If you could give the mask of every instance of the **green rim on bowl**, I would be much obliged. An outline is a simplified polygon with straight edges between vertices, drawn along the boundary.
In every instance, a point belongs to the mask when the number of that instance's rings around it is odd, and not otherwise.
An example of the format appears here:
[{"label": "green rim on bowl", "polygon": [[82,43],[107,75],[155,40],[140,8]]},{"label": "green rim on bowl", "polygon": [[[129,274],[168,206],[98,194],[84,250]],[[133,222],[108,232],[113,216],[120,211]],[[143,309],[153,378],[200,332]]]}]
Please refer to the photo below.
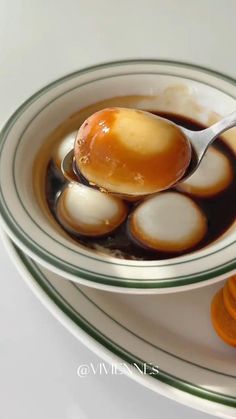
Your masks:
[{"label": "green rim on bowl", "polygon": [[[29,252],[31,256],[35,255],[40,259],[45,261],[63,272],[94,282],[101,284],[116,286],[116,287],[148,289],[169,288],[187,285],[212,279],[224,275],[232,270],[236,269],[236,262],[235,258],[232,259],[208,269],[200,270],[192,274],[178,276],[178,278],[172,276],[164,279],[143,280],[102,274],[72,264],[64,261],[52,254],[36,243],[21,227],[15,220],[8,207],[3,195],[1,185],[0,186],[0,211],[5,227],[10,235],[18,244],[22,244],[24,249]],[[205,68],[193,65],[171,61],[153,60],[127,60],[123,61],[102,64],[77,71],[61,78],[53,82],[37,92],[21,105],[7,122],[0,134],[0,156],[5,142],[10,131],[17,120],[28,107],[42,95],[54,87],[79,75],[91,72],[102,68],[117,67],[127,64],[131,65],[140,64],[153,64],[175,66],[183,67],[197,70],[227,81],[235,85],[235,80],[227,76]],[[183,261],[177,261],[172,262],[168,262],[166,266],[172,266],[186,263]],[[27,211],[18,193],[19,201],[26,212]],[[224,249],[232,245],[232,241],[224,247]],[[200,261],[205,255],[194,259]],[[90,259],[97,259],[92,256],[86,256]],[[212,254],[222,250],[223,248],[219,250],[215,250]],[[117,262],[117,265],[122,265],[122,262]],[[15,184],[16,194],[18,192]],[[111,263],[108,260],[104,263]],[[158,267],[158,264],[152,266]]]}]

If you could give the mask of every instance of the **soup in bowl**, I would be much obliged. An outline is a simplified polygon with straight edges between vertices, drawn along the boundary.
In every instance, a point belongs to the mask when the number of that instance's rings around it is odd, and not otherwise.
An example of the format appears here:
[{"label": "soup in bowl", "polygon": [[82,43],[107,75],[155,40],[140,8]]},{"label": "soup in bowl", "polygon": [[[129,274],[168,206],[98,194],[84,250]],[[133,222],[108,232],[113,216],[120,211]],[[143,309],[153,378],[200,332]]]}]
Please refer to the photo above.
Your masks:
[{"label": "soup in bowl", "polygon": [[[209,150],[196,174],[184,182],[172,185],[171,189],[152,195],[147,194],[131,197],[99,189],[82,174],[74,153],[74,145],[80,128],[86,119],[95,113],[106,108],[136,109],[149,112],[153,115],[163,116],[170,121],[191,129],[199,130],[212,124],[236,109],[236,87],[233,81],[213,72],[184,64],[142,60],[107,64],[79,71],[58,80],[37,93],[18,109],[3,129],[1,137],[1,215],[3,226],[14,241],[33,258],[66,278],[93,286],[120,291],[145,293],[179,291],[208,284],[223,278],[236,269],[235,255],[236,171],[236,132],[233,128],[219,138]],[[71,151],[67,172],[62,169],[62,160]],[[113,165],[107,162],[107,175],[109,178]],[[142,187],[142,179],[134,172],[134,178]]]}]

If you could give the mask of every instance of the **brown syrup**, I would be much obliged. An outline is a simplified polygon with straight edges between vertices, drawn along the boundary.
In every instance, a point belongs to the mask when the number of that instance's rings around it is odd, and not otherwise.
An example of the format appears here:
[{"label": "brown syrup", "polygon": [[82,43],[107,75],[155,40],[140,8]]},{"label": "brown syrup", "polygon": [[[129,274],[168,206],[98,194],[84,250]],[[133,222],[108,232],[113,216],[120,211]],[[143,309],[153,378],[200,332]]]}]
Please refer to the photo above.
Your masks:
[{"label": "brown syrup", "polygon": [[[103,248],[107,249],[116,256],[127,259],[150,260],[161,260],[178,256],[189,253],[202,248],[213,242],[226,232],[235,220],[236,212],[236,157],[234,153],[230,148],[222,139],[218,138],[214,143],[215,148],[224,153],[231,163],[233,170],[233,179],[230,185],[223,191],[214,197],[202,198],[190,196],[203,211],[207,218],[208,222],[208,230],[206,235],[201,242],[194,247],[186,251],[177,253],[153,251],[146,249],[142,247],[130,237],[128,230],[129,218],[117,229],[106,237],[94,238],[82,237],[69,233],[70,237],[79,243],[91,249]],[[55,210],[56,202],[58,196],[63,187],[67,182],[57,170],[52,162],[50,162],[47,170],[45,190],[48,205],[54,217],[57,219]],[[205,128],[204,126],[192,120],[175,114],[160,113],[152,112],[188,129],[197,131]],[[133,204],[129,202],[130,213],[138,203]]]}]

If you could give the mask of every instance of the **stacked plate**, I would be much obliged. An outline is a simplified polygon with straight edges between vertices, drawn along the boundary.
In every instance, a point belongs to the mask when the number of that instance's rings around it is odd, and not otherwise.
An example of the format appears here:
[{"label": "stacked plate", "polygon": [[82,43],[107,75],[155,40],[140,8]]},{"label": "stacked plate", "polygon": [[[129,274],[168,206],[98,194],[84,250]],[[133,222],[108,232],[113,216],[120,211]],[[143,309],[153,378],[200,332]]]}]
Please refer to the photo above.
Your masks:
[{"label": "stacked plate", "polygon": [[[202,248],[187,254],[162,260],[126,259],[100,248],[92,248],[71,238],[55,220],[46,205],[42,186],[45,181],[45,165],[38,166],[37,159],[43,146],[46,154],[48,146],[57,135],[66,136],[69,130],[74,131],[90,113],[107,106],[126,106],[171,113],[175,112],[207,125],[236,109],[236,86],[234,80],[208,70],[174,62],[141,60],[105,64],[73,73],[47,86],[27,100],[10,118],[1,133],[0,176],[0,207],[4,241],[16,265],[32,289],[46,306],[72,333],[102,357],[119,368],[126,366],[127,373],[133,378],[151,389],[192,407],[223,417],[235,417],[236,397],[236,356],[235,349],[223,343],[213,330],[210,319],[210,306],[213,295],[223,285],[220,281],[236,271],[235,252],[236,248],[234,224],[217,240]],[[231,148],[235,148],[236,140],[235,130],[231,130],[225,137]]]}]

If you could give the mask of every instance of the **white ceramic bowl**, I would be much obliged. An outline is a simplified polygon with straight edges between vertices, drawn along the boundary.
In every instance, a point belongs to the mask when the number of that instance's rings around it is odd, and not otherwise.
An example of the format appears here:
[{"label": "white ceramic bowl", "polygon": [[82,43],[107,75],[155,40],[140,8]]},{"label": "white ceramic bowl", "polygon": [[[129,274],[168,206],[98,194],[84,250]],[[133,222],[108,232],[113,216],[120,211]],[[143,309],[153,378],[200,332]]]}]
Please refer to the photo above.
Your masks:
[{"label": "white ceramic bowl", "polygon": [[[207,125],[236,109],[236,85],[234,80],[209,70],[181,63],[152,60],[140,60],[111,63],[84,69],[64,77],[50,84],[31,97],[12,115],[1,132],[0,171],[0,203],[1,219],[3,227],[20,248],[43,265],[69,279],[92,286],[126,292],[138,292],[142,293],[178,291],[204,285],[218,280],[236,270],[236,231],[234,226],[216,242],[201,250],[188,255],[162,261],[139,261],[123,260],[91,251],[77,244],[60,231],[41,208],[35,196],[32,179],[35,156],[48,135],[60,124],[78,110],[92,104],[110,98],[121,97],[110,102],[119,106],[127,104],[127,99],[121,98],[128,95],[132,96],[130,104],[139,108],[175,112],[190,117]],[[233,128],[225,137],[232,147],[236,148],[236,132]]]}]

